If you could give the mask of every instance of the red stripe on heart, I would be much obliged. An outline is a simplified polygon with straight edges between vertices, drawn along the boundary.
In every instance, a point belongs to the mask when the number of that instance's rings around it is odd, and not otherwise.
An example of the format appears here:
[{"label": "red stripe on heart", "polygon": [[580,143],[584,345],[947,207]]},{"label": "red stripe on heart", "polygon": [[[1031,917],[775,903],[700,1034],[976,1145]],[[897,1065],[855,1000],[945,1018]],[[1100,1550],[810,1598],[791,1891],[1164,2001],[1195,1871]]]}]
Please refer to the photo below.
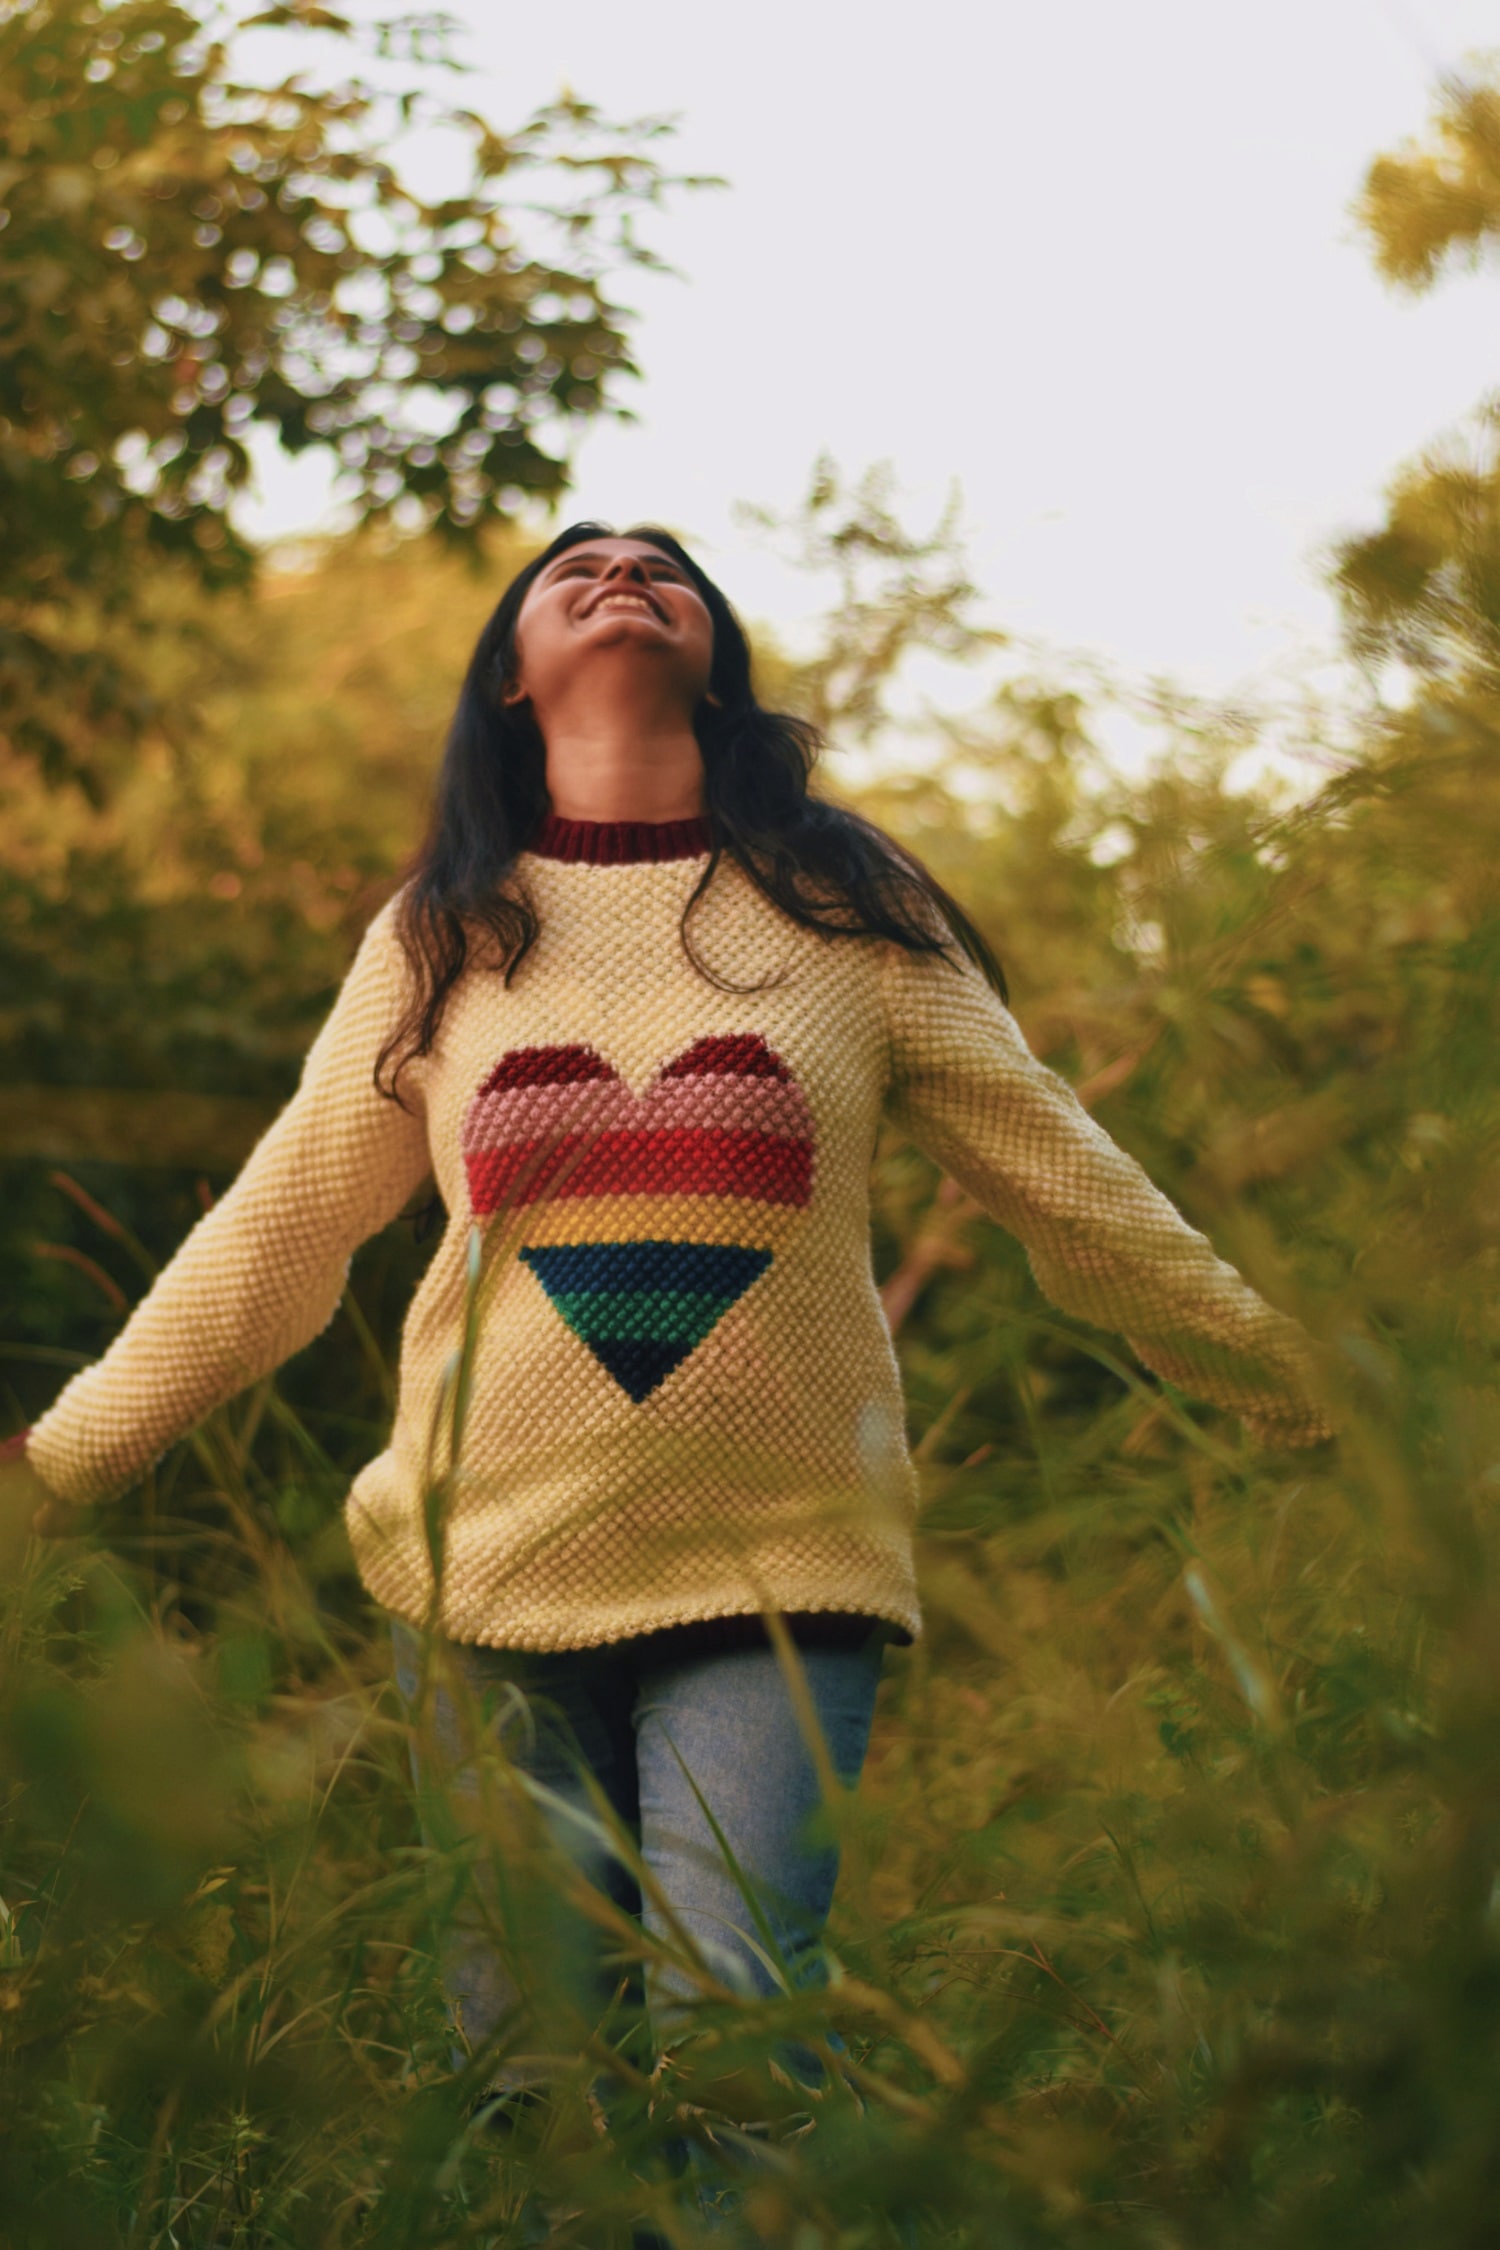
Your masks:
[{"label": "red stripe on heart", "polygon": [[790,1083],[792,1073],[757,1033],[726,1036],[707,1036],[667,1064],[660,1073],[662,1079],[672,1079],[700,1075],[725,1075],[741,1077],[767,1077]]},{"label": "red stripe on heart", "polygon": [[775,1205],[804,1207],[812,1194],[812,1144],[754,1132],[714,1131],[654,1131],[645,1130],[565,1135],[553,1142],[535,1139],[471,1153],[468,1160],[471,1199],[476,1215],[484,1215],[507,1203],[526,1206],[547,1196],[572,1197],[622,1194],[694,1194],[735,1196]]},{"label": "red stripe on heart", "polygon": [[617,1076],[593,1049],[583,1044],[513,1050],[503,1057],[478,1089],[476,1100],[490,1093],[522,1086],[585,1083],[611,1079]]}]

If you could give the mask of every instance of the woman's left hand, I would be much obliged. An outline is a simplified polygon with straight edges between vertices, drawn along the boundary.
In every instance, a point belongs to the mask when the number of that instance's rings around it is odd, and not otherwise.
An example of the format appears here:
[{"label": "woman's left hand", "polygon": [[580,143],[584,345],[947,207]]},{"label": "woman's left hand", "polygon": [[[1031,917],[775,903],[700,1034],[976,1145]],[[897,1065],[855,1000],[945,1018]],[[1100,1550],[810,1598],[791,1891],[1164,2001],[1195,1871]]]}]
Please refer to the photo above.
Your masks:
[{"label": "woman's left hand", "polygon": [[44,1538],[61,1538],[81,1535],[92,1519],[93,1509],[71,1503],[47,1489],[25,1455],[24,1434],[0,1444],[0,1516],[7,1534],[14,1536],[29,1517],[29,1530]]},{"label": "woman's left hand", "polygon": [[1341,1449],[1341,1433],[1335,1432],[1314,1441],[1292,1445],[1284,1441],[1268,1441],[1259,1449],[1279,1467],[1307,1472],[1330,1468],[1338,1461]]}]

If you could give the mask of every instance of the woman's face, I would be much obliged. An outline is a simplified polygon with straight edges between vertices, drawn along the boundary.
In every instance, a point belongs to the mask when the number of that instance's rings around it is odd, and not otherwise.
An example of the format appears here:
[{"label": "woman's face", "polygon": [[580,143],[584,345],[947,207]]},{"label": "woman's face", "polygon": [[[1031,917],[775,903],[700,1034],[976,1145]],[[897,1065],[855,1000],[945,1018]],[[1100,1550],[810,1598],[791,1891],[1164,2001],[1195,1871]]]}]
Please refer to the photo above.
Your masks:
[{"label": "woman's face", "polygon": [[579,686],[581,669],[599,663],[601,671],[618,673],[620,665],[648,667],[659,694],[663,686],[676,693],[690,721],[708,688],[713,660],[713,629],[710,613],[689,576],[666,553],[641,540],[603,536],[575,546],[554,559],[528,589],[517,624],[515,671],[504,692],[507,702],[530,701],[538,719]]}]

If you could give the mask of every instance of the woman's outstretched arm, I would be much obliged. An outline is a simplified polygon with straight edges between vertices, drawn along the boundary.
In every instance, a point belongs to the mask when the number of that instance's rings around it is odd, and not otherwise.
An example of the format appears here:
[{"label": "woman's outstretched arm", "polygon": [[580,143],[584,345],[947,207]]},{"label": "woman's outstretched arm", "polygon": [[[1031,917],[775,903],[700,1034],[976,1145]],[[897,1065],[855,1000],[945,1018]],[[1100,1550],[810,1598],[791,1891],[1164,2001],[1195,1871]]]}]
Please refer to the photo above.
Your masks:
[{"label": "woman's outstretched arm", "polygon": [[896,952],[884,968],[892,1059],[890,1107],[898,1123],[1024,1245],[1040,1289],[1062,1310],[1123,1335],[1144,1364],[1198,1397],[1237,1413],[1261,1439],[1297,1447],[1332,1435],[1311,1340],[1297,1323],[1266,1304],[1085,1111],[1068,1085],[1032,1054],[1010,1012],[974,968]]},{"label": "woman's outstretched arm", "polygon": [[405,964],[389,906],[371,923],[335,1004],[306,1059],[298,1091],[258,1144],[232,1188],[194,1228],[101,1359],[72,1379],[26,1438],[26,1459],[49,1491],[76,1505],[118,1496],[211,1410],[308,1343],[334,1317],[354,1249],[397,1214],[431,1167],[419,1096],[412,1113],[377,1093],[373,1064],[403,1005]]}]

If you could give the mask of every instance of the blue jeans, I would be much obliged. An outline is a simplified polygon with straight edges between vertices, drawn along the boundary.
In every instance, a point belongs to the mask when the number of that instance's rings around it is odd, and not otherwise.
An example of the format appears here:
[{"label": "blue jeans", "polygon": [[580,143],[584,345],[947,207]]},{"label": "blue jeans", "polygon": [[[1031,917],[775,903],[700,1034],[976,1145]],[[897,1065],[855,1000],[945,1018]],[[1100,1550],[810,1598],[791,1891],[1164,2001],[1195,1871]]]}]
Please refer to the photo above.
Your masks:
[{"label": "blue jeans", "polygon": [[[837,1842],[817,1821],[824,1790],[785,1673],[769,1645],[688,1654],[664,1636],[587,1650],[539,1654],[430,1642],[429,1701],[420,1709],[424,1638],[393,1620],[398,1686],[414,1718],[413,1762],[423,1833],[430,1845],[480,1838],[443,1917],[442,1964],[445,1992],[462,2043],[455,2061],[477,2060],[487,2088],[542,2084],[578,2045],[568,2033],[603,2020],[615,1995],[634,1985],[630,1944],[562,1898],[541,1870],[554,1847],[645,1934],[644,1999],[655,2050],[670,2049],[690,2023],[692,2003],[715,1985],[750,1996],[820,1985],[825,1975],[820,1946],[838,1870]],[[799,1647],[798,1657],[831,1774],[852,1788],[864,1763],[887,1632],[877,1621],[857,1647]],[[789,2043],[781,2053],[799,2077],[821,2075],[812,2051]]]}]

